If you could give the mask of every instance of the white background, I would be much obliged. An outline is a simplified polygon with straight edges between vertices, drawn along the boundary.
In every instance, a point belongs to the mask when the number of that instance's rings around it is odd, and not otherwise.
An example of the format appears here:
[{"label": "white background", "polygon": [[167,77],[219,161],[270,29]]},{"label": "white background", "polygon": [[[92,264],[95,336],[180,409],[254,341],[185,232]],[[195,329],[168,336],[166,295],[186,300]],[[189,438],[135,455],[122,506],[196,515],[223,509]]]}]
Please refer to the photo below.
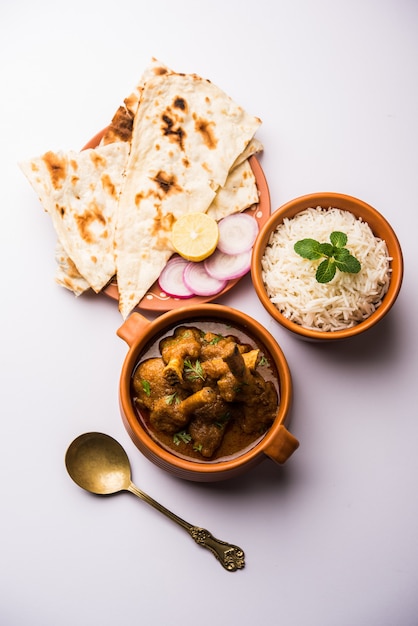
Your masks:
[{"label": "white background", "polygon": [[[418,140],[418,3],[414,0],[258,0],[96,1],[2,0],[0,7],[0,187],[1,321],[1,429],[0,622],[2,626],[219,625],[264,623],[285,626],[415,626],[418,622],[418,526],[417,301],[416,239]],[[260,306],[248,276],[221,301],[259,318],[281,345],[292,371],[295,394],[290,428],[302,445],[283,468],[268,460],[240,479],[206,486],[175,479],[147,461],[136,449],[123,427],[118,410],[118,375],[128,347],[115,334],[122,321],[114,302],[103,296],[75,296],[53,283],[55,233],[17,162],[52,149],[77,149],[106,124],[137,81],[153,55],[179,72],[195,72],[214,82],[263,123],[258,135],[266,148],[260,160],[269,184],[273,210],[296,196],[315,191],[335,191],[358,196],[378,209],[394,227],[404,252],[405,276],[400,296],[390,315],[369,335],[345,344],[322,346],[301,342],[274,323]],[[78,488],[67,476],[63,458],[71,439],[88,430],[101,430],[117,438],[129,453],[135,483],[181,516],[246,550],[246,569],[230,574],[208,552],[198,547],[183,530],[128,493],[109,498],[94,497]]]}]

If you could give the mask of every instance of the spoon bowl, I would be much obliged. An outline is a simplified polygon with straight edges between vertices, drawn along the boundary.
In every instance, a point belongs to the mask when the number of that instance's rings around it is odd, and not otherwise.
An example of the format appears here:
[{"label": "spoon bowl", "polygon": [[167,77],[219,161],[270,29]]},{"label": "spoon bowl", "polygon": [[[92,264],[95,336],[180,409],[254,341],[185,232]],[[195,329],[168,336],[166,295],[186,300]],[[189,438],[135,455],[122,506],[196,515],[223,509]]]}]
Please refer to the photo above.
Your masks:
[{"label": "spoon bowl", "polygon": [[129,459],[123,447],[114,439],[108,435],[97,432],[91,432],[80,435],[70,444],[65,456],[65,465],[70,476],[78,486],[92,493],[100,495],[109,495],[124,491],[129,491],[147,503],[186,530],[197,544],[210,550],[215,557],[227,571],[235,571],[244,567],[245,563],[245,556],[243,550],[237,546],[217,539],[206,529],[190,524],[167,509],[134,485],[131,479],[131,469]]},{"label": "spoon bowl", "polygon": [[131,471],[129,459],[123,447],[110,436],[100,433],[86,433],[76,438],[68,449],[65,460],[67,471],[75,483],[82,488],[94,494],[103,495],[113,494],[124,490],[128,490],[131,482]]}]

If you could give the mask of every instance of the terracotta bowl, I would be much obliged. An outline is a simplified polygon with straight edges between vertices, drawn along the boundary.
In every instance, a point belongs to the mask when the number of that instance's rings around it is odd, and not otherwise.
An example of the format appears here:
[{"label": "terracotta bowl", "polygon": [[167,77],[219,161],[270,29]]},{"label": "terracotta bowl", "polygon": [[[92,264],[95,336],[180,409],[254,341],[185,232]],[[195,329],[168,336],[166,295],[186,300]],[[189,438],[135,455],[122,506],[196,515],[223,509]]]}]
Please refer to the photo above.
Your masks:
[{"label": "terracotta bowl", "polygon": [[[272,213],[269,219],[261,229],[253,249],[251,273],[255,290],[262,304],[269,314],[282,326],[302,339],[313,341],[336,341],[359,335],[374,326],[385,317],[397,299],[401,287],[403,276],[403,256],[397,237],[389,223],[375,208],[354,197],[337,193],[315,193],[299,197],[285,204]],[[359,218],[368,223],[375,236],[385,240],[387,245],[389,255],[392,259],[391,264],[391,278],[389,288],[380,305],[368,318],[349,328],[336,331],[325,331],[309,329],[287,319],[271,301],[266,291],[262,276],[262,259],[271,235],[282,222],[284,218],[292,218],[298,213],[310,207],[316,208],[318,206],[325,208],[333,207],[349,211]]]},{"label": "terracotta bowl", "polygon": [[[229,307],[213,304],[207,304],[176,309],[162,315],[153,321],[149,321],[139,313],[133,313],[116,332],[128,344],[129,350],[123,365],[120,380],[119,394],[122,419],[129,435],[140,451],[153,463],[177,477],[198,482],[220,481],[238,476],[268,457],[279,464],[283,464],[300,444],[286,428],[292,396],[292,386],[291,375],[285,357],[276,341],[259,323],[243,313]],[[185,459],[160,446],[148,433],[142,425],[132,401],[131,390],[131,377],[136,365],[150,345],[160,339],[162,335],[180,325],[197,325],[206,319],[231,325],[231,334],[234,327],[240,328],[271,356],[278,373],[280,402],[275,421],[260,441],[243,453],[212,462]]]}]

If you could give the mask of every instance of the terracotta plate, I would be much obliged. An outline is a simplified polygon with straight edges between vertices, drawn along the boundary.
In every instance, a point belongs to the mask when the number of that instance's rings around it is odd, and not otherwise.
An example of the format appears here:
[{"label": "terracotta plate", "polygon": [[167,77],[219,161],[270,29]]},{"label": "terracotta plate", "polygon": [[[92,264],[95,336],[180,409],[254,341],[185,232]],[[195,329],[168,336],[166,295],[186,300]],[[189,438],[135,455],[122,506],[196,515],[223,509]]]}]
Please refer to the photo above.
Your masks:
[{"label": "terracotta plate", "polygon": [[[225,288],[219,293],[209,297],[199,296],[195,296],[185,299],[174,298],[161,291],[156,281],[135,308],[150,311],[164,312],[189,305],[193,305],[210,302],[226,293],[236,285],[240,279],[235,279],[229,281]],[[249,162],[254,173],[259,193],[259,203],[250,208],[245,211],[256,219],[260,230],[270,215],[271,209],[269,192],[267,182],[262,169],[256,157],[251,155]],[[117,284],[116,280],[108,284],[103,291],[106,295],[118,301],[119,299]],[[90,140],[82,149],[85,149],[97,147],[106,129],[103,129]]]}]

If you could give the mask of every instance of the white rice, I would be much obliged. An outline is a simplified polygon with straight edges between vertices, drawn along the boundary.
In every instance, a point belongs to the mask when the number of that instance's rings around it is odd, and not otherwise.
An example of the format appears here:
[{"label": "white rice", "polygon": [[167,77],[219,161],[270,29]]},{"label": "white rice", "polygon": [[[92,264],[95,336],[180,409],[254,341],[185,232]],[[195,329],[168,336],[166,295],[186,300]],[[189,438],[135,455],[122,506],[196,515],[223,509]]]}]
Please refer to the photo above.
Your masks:
[{"label": "white rice", "polygon": [[[334,208],[317,207],[304,210],[291,219],[285,218],[283,222],[271,235],[262,260],[262,276],[269,297],[282,314],[290,320],[306,328],[328,332],[341,330],[355,325],[370,316],[380,304],[388,289],[390,278],[390,262],[386,242],[376,237],[367,223],[355,217],[351,212]],[[344,232],[348,238],[346,246],[352,255],[358,259],[362,267],[358,274],[341,272],[337,269],[335,277],[328,283],[318,283],[315,277],[316,268],[323,259],[313,261],[303,258],[294,251],[294,244],[299,240],[306,238],[314,239],[322,243],[330,241],[330,234],[334,231]]]}]

